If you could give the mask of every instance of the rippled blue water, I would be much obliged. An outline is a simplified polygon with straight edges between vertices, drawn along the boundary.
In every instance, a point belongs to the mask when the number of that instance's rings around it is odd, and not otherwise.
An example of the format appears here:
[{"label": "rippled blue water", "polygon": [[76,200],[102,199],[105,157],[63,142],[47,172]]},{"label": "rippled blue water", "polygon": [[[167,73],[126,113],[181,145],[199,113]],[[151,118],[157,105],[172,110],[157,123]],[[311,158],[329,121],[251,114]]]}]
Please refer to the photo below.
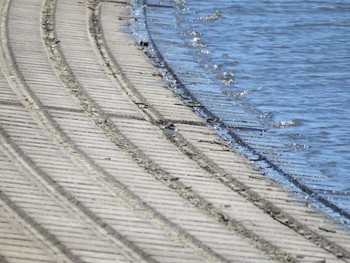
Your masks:
[{"label": "rippled blue water", "polygon": [[341,208],[350,212],[350,135],[350,9],[350,1],[320,0],[316,1],[232,0],[167,0],[161,1],[149,0],[147,10],[147,24],[152,37],[164,58],[175,71],[193,94],[228,125],[233,127],[244,126],[251,128],[262,127],[267,129],[266,136],[259,133],[247,132],[243,128],[234,131],[253,147],[258,147],[258,152],[269,158],[285,171],[309,187],[316,190]]},{"label": "rippled blue water", "polygon": [[303,146],[301,153],[311,164],[317,167],[328,176],[345,183],[346,187],[350,187],[350,101],[350,1],[238,1],[222,0],[208,1],[193,0],[184,2],[186,9],[177,16],[180,27],[196,31],[198,35],[191,39],[203,44],[200,59],[203,65],[216,70],[212,70],[213,74],[231,76],[225,84],[230,81],[235,83],[226,88],[230,91],[256,91],[245,95],[246,99],[279,127],[285,127],[296,122],[297,126],[285,132],[287,143],[291,143],[287,135],[300,134]]}]

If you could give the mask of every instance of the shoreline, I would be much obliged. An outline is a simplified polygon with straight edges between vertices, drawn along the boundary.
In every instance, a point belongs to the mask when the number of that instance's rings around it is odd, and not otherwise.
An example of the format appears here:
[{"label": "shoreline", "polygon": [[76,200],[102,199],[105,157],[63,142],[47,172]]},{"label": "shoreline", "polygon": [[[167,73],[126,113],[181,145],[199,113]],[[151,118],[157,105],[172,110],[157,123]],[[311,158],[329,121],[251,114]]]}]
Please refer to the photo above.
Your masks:
[{"label": "shoreline", "polygon": [[[226,109],[222,109],[223,112],[212,107],[211,97],[207,98],[204,92],[198,92],[194,84],[185,84],[189,79],[180,75],[185,74],[191,75],[180,70],[179,75],[176,69],[179,62],[184,69],[186,63],[182,64],[171,55],[167,56],[167,52],[164,46],[163,39],[174,39],[175,56],[180,55],[181,51],[188,52],[184,45],[178,44],[174,34],[165,34],[163,29],[157,29],[157,22],[159,27],[170,28],[176,26],[171,17],[171,6],[167,6],[165,13],[162,13],[164,6],[146,5],[145,1],[141,1],[139,7],[136,7],[138,14],[143,12],[143,15],[137,18],[139,26],[135,26],[135,36],[140,31],[142,36],[139,41],[149,42],[149,46],[144,47],[145,52],[149,57],[154,65],[161,71],[171,90],[187,105],[194,105],[193,110],[196,114],[205,120],[209,126],[219,131],[218,135],[229,144],[231,148],[240,152],[255,163],[261,172],[268,174],[271,178],[292,191],[295,191],[297,195],[304,196],[306,200],[317,208],[327,213],[336,220],[348,225],[350,218],[350,214],[342,204],[341,200],[335,202],[336,197],[349,196],[348,192],[333,190],[331,180],[325,176],[321,174],[299,158],[290,156],[289,163],[295,163],[295,165],[288,165],[283,157],[279,159],[279,155],[285,156],[287,150],[279,147],[279,142],[275,141],[273,135],[269,134],[269,127],[264,126],[263,124],[250,127],[251,121],[243,116],[238,117],[237,125],[232,126],[227,122],[225,114]],[[277,148],[276,152],[269,153],[264,144],[271,144],[273,148]],[[314,177],[323,182],[315,191]],[[165,44],[172,46],[171,41],[165,40]],[[147,19],[147,11],[149,8],[150,18]],[[148,24],[152,24],[153,19],[157,21],[153,26]],[[152,17],[159,12],[159,18]],[[247,123],[247,127],[242,126],[240,123]],[[172,60],[168,63],[166,58],[172,58]],[[199,70],[193,69],[197,76]],[[222,101],[227,100],[227,98],[221,97]],[[217,96],[217,92],[213,92],[213,96]],[[152,34],[155,35],[156,41],[153,39]],[[226,107],[234,107],[228,104]],[[230,114],[234,115],[234,111]]]},{"label": "shoreline", "polygon": [[[19,257],[33,263],[39,258],[43,261],[93,262],[229,262],[233,261],[278,262],[297,262],[307,260],[350,261],[350,234],[338,224],[301,202],[288,191],[253,169],[251,162],[225,145],[215,133],[192,111],[194,107],[186,107],[168,88],[139,46],[135,44],[129,31],[130,6],[128,1],[109,2],[89,1],[85,4],[79,1],[55,0],[38,1],[31,5],[6,0],[0,3],[1,17],[0,32],[3,40],[0,45],[1,80],[0,93],[5,95],[0,100],[0,160],[1,164],[0,207],[0,259],[6,262],[15,262]],[[178,130],[176,137],[166,138],[161,129],[170,122],[175,122]],[[32,32],[32,38],[22,41],[27,32]]]}]

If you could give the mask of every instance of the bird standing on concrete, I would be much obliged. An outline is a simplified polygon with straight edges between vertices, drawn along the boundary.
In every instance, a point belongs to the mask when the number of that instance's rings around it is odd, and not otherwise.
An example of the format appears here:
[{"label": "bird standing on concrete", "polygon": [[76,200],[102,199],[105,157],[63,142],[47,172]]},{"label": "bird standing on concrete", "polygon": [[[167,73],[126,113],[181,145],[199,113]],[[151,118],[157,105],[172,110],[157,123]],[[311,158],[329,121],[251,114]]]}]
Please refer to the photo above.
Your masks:
[{"label": "bird standing on concrete", "polygon": [[176,126],[172,123],[169,124],[162,129],[163,130],[163,134],[168,138],[169,138],[175,135],[177,130]]}]

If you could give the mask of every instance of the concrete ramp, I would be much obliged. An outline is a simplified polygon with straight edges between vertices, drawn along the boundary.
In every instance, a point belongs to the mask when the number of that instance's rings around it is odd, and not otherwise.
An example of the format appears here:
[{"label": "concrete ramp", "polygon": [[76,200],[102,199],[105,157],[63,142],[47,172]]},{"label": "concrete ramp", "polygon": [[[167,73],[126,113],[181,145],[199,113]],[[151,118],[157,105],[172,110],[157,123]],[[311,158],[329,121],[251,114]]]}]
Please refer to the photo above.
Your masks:
[{"label": "concrete ramp", "polygon": [[[350,236],[348,231],[319,212],[309,208],[306,203],[253,169],[251,162],[227,147],[210,128],[172,93],[148,60],[141,47],[134,42],[129,31],[130,5],[128,1],[40,0],[0,0],[0,67],[0,262],[257,262],[350,262]],[[172,137],[165,137],[162,130],[168,123],[175,123],[178,132]]]}]

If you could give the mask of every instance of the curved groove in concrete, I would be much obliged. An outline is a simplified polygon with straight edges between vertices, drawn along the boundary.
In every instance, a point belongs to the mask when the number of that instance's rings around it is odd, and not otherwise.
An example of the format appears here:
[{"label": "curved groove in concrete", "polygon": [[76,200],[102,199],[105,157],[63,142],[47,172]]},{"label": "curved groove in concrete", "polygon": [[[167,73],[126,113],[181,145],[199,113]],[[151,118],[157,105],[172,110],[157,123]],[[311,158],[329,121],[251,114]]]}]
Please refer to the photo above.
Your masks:
[{"label": "curved groove in concrete", "polygon": [[51,257],[60,262],[74,262],[81,263],[83,262],[77,255],[73,254],[70,250],[45,228],[43,227],[12,201],[6,194],[0,191],[0,204],[7,212],[10,217],[21,226],[27,230],[36,241],[42,244],[47,250],[51,255]]},{"label": "curved groove in concrete", "polygon": [[[341,254],[350,259],[350,252],[341,246],[331,241],[326,237],[321,235],[278,207],[277,205],[263,197],[239,180],[223,169],[189,142],[178,132],[176,140],[170,137],[169,141],[187,157],[192,160],[201,168],[209,173],[215,178],[232,190],[238,193],[248,201],[278,222],[291,229],[309,241],[322,248],[335,256]],[[90,0],[89,3],[87,19],[90,40],[107,73],[119,88],[123,90],[130,98],[133,103],[149,105],[147,101],[128,80],[119,64],[109,51],[108,44],[105,39],[103,33],[103,29],[100,20],[100,0]],[[139,107],[139,109],[150,123],[160,128],[163,122],[167,123],[169,120],[164,119],[158,111],[152,107]],[[174,178],[171,178],[161,182],[169,187],[168,181]],[[180,184],[176,188],[186,187]],[[232,226],[238,223],[233,221]],[[188,196],[192,195],[189,190]]]},{"label": "curved groove in concrete", "polygon": [[[172,190],[179,194],[183,198],[204,213],[212,217],[218,222],[223,224],[227,227],[253,242],[257,248],[265,252],[270,251],[275,251],[270,256],[283,259],[292,257],[283,252],[279,252],[278,248],[274,247],[269,243],[247,229],[237,221],[231,219],[218,209],[211,206],[211,204],[201,197],[188,187],[182,183],[177,181],[173,176],[161,168],[139,150],[118,131],[118,129],[109,118],[107,114],[86,94],[83,88],[74,78],[74,76],[64,58],[64,55],[57,44],[55,46],[56,36],[54,26],[54,1],[47,1],[44,8],[42,20],[43,30],[43,35],[45,40],[46,50],[56,71],[58,76],[71,95],[75,97],[83,109],[94,122],[117,147],[129,155],[139,166],[143,168],[157,180],[160,181]],[[90,5],[88,10],[92,10],[94,6]],[[194,244],[200,244],[197,240]],[[121,77],[119,81],[123,80]]]},{"label": "curved groove in concrete", "polygon": [[[270,199],[269,195],[259,187],[253,187],[254,182],[248,181],[239,176],[235,177],[235,171],[240,173],[241,165],[235,166],[227,165],[216,157],[225,158],[230,161],[234,153],[227,154],[223,153],[219,155],[212,154],[211,150],[216,151],[214,147],[204,147],[199,138],[203,139],[203,136],[199,135],[199,130],[214,140],[206,129],[197,127],[204,125],[199,119],[195,122],[195,115],[188,114],[186,118],[181,117],[187,113],[183,106],[175,106],[168,111],[159,106],[157,101],[150,103],[153,97],[148,97],[147,92],[143,98],[144,89],[135,82],[136,86],[133,86],[134,76],[138,79],[137,73],[128,78],[124,71],[129,75],[130,62],[119,65],[116,61],[120,54],[123,62],[123,52],[119,53],[114,46],[108,47],[107,43],[114,43],[113,36],[108,19],[102,21],[106,21],[106,28],[111,35],[105,34],[111,42],[105,41],[104,36],[99,5],[101,0],[88,0],[86,22],[88,40],[85,36],[78,41],[88,52],[87,57],[91,58],[89,66],[84,66],[94,72],[97,68],[93,51],[97,54],[97,58],[101,61],[114,84],[110,83],[108,93],[104,93],[106,97],[112,98],[113,86],[118,87],[118,96],[108,100],[108,105],[114,102],[115,98],[123,105],[122,110],[129,109],[125,111],[124,120],[119,124],[118,116],[123,116],[119,111],[119,107],[107,107],[105,112],[104,101],[89,95],[89,85],[85,86],[84,72],[82,80],[78,74],[81,63],[69,60],[79,57],[78,52],[70,53],[70,49],[63,49],[76,42],[70,40],[73,35],[61,33],[67,38],[62,38],[62,50],[56,36],[55,25],[56,0],[42,0],[41,11],[41,31],[36,30],[35,39],[31,44],[41,48],[35,51],[41,53],[40,58],[44,58],[45,68],[54,80],[52,84],[58,82],[51,72],[55,72],[63,85],[69,92],[71,97],[67,96],[69,102],[73,97],[82,109],[76,105],[71,104],[73,109],[64,108],[59,104],[43,106],[46,100],[41,100],[41,90],[37,91],[30,81],[26,81],[23,77],[36,81],[44,79],[46,75],[42,72],[40,78],[31,77],[26,70],[33,63],[39,66],[44,65],[37,62],[33,57],[28,57],[26,51],[20,56],[23,46],[21,36],[26,36],[25,30],[20,34],[16,35],[16,28],[12,25],[17,25],[15,17],[17,18],[17,7],[22,15],[26,13],[26,8],[18,5],[8,14],[10,0],[5,0],[0,2],[1,15],[0,20],[0,34],[1,38],[0,49],[0,64],[9,84],[27,110],[46,133],[51,141],[57,145],[59,149],[48,142],[51,146],[67,155],[64,160],[69,163],[73,162],[83,175],[87,174],[98,182],[98,185],[103,187],[102,191],[107,191],[110,199],[119,201],[122,206],[127,205],[130,211],[137,212],[134,216],[139,216],[143,218],[142,222],[153,225],[150,229],[163,231],[162,235],[166,234],[175,241],[175,252],[181,243],[181,249],[189,249],[192,257],[201,256],[203,260],[211,262],[227,262],[230,256],[243,258],[239,249],[244,249],[255,255],[263,256],[267,261],[266,255],[275,261],[286,262],[297,262],[306,256],[309,260],[326,258],[332,262],[338,262],[337,258],[346,262],[349,257],[348,251],[336,243],[338,239],[332,234],[337,232],[331,228],[324,228],[317,232],[317,228],[311,227],[310,223],[302,224],[303,217],[298,214],[301,210],[294,214],[293,210],[298,206],[294,206],[291,210],[285,205],[292,201],[285,199],[284,193],[276,188],[274,194],[280,197]],[[50,175],[50,170],[45,170],[46,162],[42,162],[31,152],[27,152],[26,143],[22,145],[22,141],[13,140],[22,134],[16,128],[17,122],[10,121],[12,114],[17,114],[16,110],[9,111],[6,107],[6,100],[2,106],[5,111],[4,120],[6,125],[10,124],[8,131],[14,139],[10,138],[5,130],[0,127],[0,149],[5,153],[7,157],[22,174],[18,174],[20,182],[27,177],[31,180],[30,184],[34,191],[38,189],[43,197],[42,202],[48,197],[60,206],[59,210],[75,221],[80,219],[82,227],[85,223],[86,234],[92,230],[99,232],[101,239],[97,236],[96,243],[105,240],[104,244],[112,249],[121,249],[132,260],[144,262],[156,262],[149,255],[159,256],[166,251],[146,254],[148,247],[143,245],[142,236],[140,245],[144,250],[140,250],[138,246],[123,237],[113,228],[114,224],[108,225],[102,220],[109,222],[108,213],[101,217],[99,212],[95,213],[80,202],[68,190],[64,190]],[[76,127],[73,119],[66,118],[64,114],[71,110],[81,113],[86,113],[88,118],[81,114],[80,123],[90,123],[90,119],[96,124],[91,126],[89,132],[93,133],[95,137],[86,137],[81,133],[84,129],[77,128],[78,136],[87,140],[91,139],[98,144],[101,140],[108,144],[111,151],[117,152],[128,159],[130,169],[138,169],[146,182],[151,174],[150,181],[160,188],[153,188],[157,193],[149,199],[144,192],[151,188],[148,186],[133,190],[135,185],[131,182],[130,186],[127,180],[125,185],[122,176],[119,181],[118,174],[109,168],[108,162],[99,162],[101,156],[94,151],[86,151],[84,147],[92,145],[79,143],[80,137],[70,136],[70,129]],[[47,247],[53,242],[59,246],[50,248],[52,253],[58,250],[58,260],[79,262],[84,256],[62,240],[58,240],[59,233],[52,232],[50,228],[40,222],[40,217],[36,218],[33,214],[27,213],[27,205],[21,206],[10,198],[4,188],[4,192],[0,192],[0,199],[6,209],[4,213],[13,218],[18,218],[15,223],[30,228],[35,224],[34,230],[30,229],[30,235],[34,235],[34,239],[48,239],[44,242],[40,242]],[[65,20],[58,16],[59,22],[58,30],[74,27],[70,22],[79,23],[78,31],[84,29],[84,9],[80,8],[83,3],[78,1],[77,8],[70,6],[70,1],[63,1],[63,6],[59,4],[58,9],[62,17],[66,18],[79,13],[79,19]],[[171,122],[172,118],[180,120],[179,126],[181,130],[177,136],[168,140],[159,137],[158,131],[155,127],[160,128],[163,123]],[[187,176],[192,179],[187,180],[183,184],[182,175],[175,169],[165,163],[173,160],[171,153],[176,156],[179,166],[184,165],[183,171],[193,169]],[[138,131],[145,128],[149,130],[144,135],[152,142],[158,136],[161,142],[155,144],[149,152],[145,147],[150,147],[151,143],[140,143],[140,135],[135,140]],[[215,232],[213,228],[218,229],[220,234],[213,234],[217,239],[213,242],[206,237],[202,243],[201,227],[196,226],[197,223],[207,225],[213,226],[202,234],[207,235]],[[191,214],[186,219],[186,213],[179,217],[167,211],[172,208],[166,206],[176,203],[178,208]],[[234,204],[238,204],[235,209],[226,209],[225,200],[229,200]],[[255,176],[253,170],[246,170],[243,175],[250,178]],[[348,239],[343,235],[339,235],[339,242],[348,248],[344,241]],[[47,65],[46,56],[41,55],[43,51],[47,53],[53,69]],[[226,244],[222,243],[225,249],[217,248],[221,241],[222,237],[226,237]],[[317,220],[313,221],[313,216],[305,217],[318,224],[323,217],[316,216]],[[250,223],[248,222],[250,218],[259,216],[263,217],[260,222],[254,220]],[[113,3],[125,4],[128,2],[112,1],[102,1],[111,3],[107,7],[112,7]],[[36,1],[36,13],[38,17],[40,10],[40,2]],[[275,232],[280,230],[283,234],[269,233],[276,226]],[[16,65],[16,59],[28,66],[23,68],[22,64]],[[94,204],[91,209],[102,209],[98,204]],[[28,18],[31,24],[34,20],[25,15],[24,24]],[[8,19],[11,30],[10,40],[8,34]],[[143,56],[138,56],[137,52],[132,58],[137,58],[143,60]],[[139,71],[138,64],[130,64],[136,67],[131,70]],[[235,246],[227,240],[240,241]],[[62,112],[56,116],[55,108],[59,108]],[[98,127],[103,133],[102,137],[94,133],[99,132]],[[165,200],[158,202],[158,198],[163,198],[160,194],[164,194]],[[112,10],[105,10],[112,19]],[[34,231],[41,233],[46,230],[43,236],[38,236]],[[180,111],[175,114],[167,114],[171,111],[175,112],[175,108]],[[172,100],[162,104],[167,108]],[[199,176],[205,180],[198,181],[194,176]],[[336,242],[332,242],[326,237],[335,238]],[[66,119],[68,123],[62,122],[62,127],[57,124]],[[160,149],[160,151],[155,158],[153,153]],[[65,61],[64,55],[66,55],[71,64]],[[198,184],[196,188],[192,183],[193,179]],[[323,236],[324,231],[334,231]],[[43,37],[43,45],[41,45],[40,33]],[[35,28],[40,29],[36,19]],[[126,237],[133,233],[125,231]],[[278,202],[281,195],[284,203]],[[104,72],[98,76],[103,80]],[[57,87],[60,91],[62,86],[58,83]],[[228,251],[238,249],[234,254]],[[118,55],[114,58],[111,51]],[[166,153],[167,157],[163,158],[162,153]],[[144,201],[150,200],[151,206]],[[80,53],[80,58],[86,57],[81,55],[87,53]],[[156,98],[165,98],[166,94]],[[116,119],[116,123],[112,123],[111,119]],[[99,146],[99,150],[108,149]],[[212,189],[212,195],[206,193]],[[313,253],[308,258],[308,251]],[[154,77],[151,66],[149,70]],[[173,116],[167,119],[162,116]],[[12,55],[12,47],[16,53]],[[305,209],[305,213],[313,211]],[[89,45],[89,39],[92,47],[92,51]],[[180,105],[175,100],[174,105]],[[42,170],[38,165],[44,165]],[[191,190],[190,184],[196,190]],[[186,222],[183,228],[181,222]],[[169,237],[163,237],[164,242]],[[77,72],[77,79],[73,74]],[[26,118],[30,118],[26,111]],[[171,253],[164,256],[168,258]],[[142,80],[147,80],[146,75]],[[81,80],[84,85],[79,85]],[[40,149],[38,144],[35,149]],[[67,10],[69,15],[65,17]],[[137,130],[131,130],[134,126]],[[118,166],[118,162],[112,162]],[[206,183],[212,187],[206,187]],[[285,242],[291,242],[287,246]],[[152,245],[152,249],[158,247]],[[148,64],[144,63],[146,69]],[[17,108],[20,104],[16,102]],[[257,183],[262,187],[265,185]],[[246,247],[242,248],[244,242]],[[95,82],[98,86],[100,82]],[[32,146],[36,142],[30,143]],[[138,50],[133,48],[129,50]],[[127,101],[131,102],[130,106]],[[265,190],[270,189],[268,186]],[[226,251],[223,253],[218,251]]]},{"label": "curved groove in concrete", "polygon": [[19,170],[24,171],[24,173],[35,185],[63,207],[64,209],[68,211],[74,216],[83,221],[89,228],[94,230],[102,238],[107,241],[113,246],[120,249],[127,257],[138,262],[157,262],[148,255],[133,243],[128,240],[86,207],[73,196],[65,190],[48,175],[43,172],[15,143],[0,125],[0,147],[10,160],[17,166]]},{"label": "curved groove in concrete", "polygon": [[[64,132],[54,120],[48,111],[46,111],[42,104],[32,91],[23,78],[16,65],[11,48],[8,44],[7,39],[8,39],[6,26],[8,21],[2,24],[0,31],[3,40],[0,45],[1,61],[4,66],[3,71],[11,87],[19,99],[33,117],[50,135],[51,140],[57,145],[69,156],[72,161],[88,174],[92,176],[102,185],[111,191],[114,195],[119,197],[130,207],[143,217],[149,221],[156,227],[161,229],[174,239],[179,241],[210,262],[227,262],[224,258],[205,245],[196,238],[180,227],[168,219],[163,215],[147,204],[119,181],[93,162],[84,152],[80,150],[70,138]],[[53,24],[53,19],[52,15],[55,7],[55,1],[48,0],[43,4],[42,21],[42,25],[49,29]],[[55,38],[47,37],[45,43],[54,49],[54,45],[49,44],[54,42]],[[8,0],[2,13],[2,17],[6,20],[8,4]],[[92,105],[95,105],[91,101],[87,101]],[[69,72],[68,68],[63,69]],[[60,55],[58,52],[54,55]],[[77,84],[75,80],[72,81]],[[79,88],[79,86],[74,87]]]},{"label": "curved groove in concrete", "polygon": [[0,262],[3,263],[9,263],[9,261],[7,261],[5,257],[1,255],[0,256]]},{"label": "curved groove in concrete", "polygon": [[[133,159],[144,159],[154,167],[155,171],[152,172],[149,168],[146,168],[154,177],[172,190],[179,194],[183,198],[204,213],[213,217],[219,222],[225,225],[228,229],[237,233],[253,242],[257,248],[268,254],[272,258],[283,261],[293,261],[292,256],[282,252],[275,246],[244,227],[241,223],[226,215],[218,209],[216,209],[208,202],[184,184],[178,181],[170,174],[159,167],[144,155],[142,156],[133,156]],[[99,10],[100,1],[90,1],[87,10],[88,15],[86,16],[90,40],[99,58],[104,65],[107,72],[118,88],[122,89],[130,98],[131,101],[137,105],[143,104],[149,105],[139,92],[133,87],[123,73],[122,69],[113,57],[108,50],[108,46],[103,36],[103,31],[100,22],[100,8]],[[199,163],[199,167],[203,168],[201,163],[209,160],[200,157],[204,154],[195,153],[192,149],[195,148],[179,134],[178,140],[170,139],[170,141],[188,157],[193,160]],[[163,119],[161,115],[152,106],[146,107],[139,107],[139,109],[149,122],[161,128],[161,123],[170,121]],[[209,171],[213,174],[217,175],[217,171]],[[162,177],[159,177],[159,173],[162,173]],[[197,158],[191,157],[195,154]],[[269,253],[274,250],[273,254]],[[207,162],[207,166],[211,162]]]}]

